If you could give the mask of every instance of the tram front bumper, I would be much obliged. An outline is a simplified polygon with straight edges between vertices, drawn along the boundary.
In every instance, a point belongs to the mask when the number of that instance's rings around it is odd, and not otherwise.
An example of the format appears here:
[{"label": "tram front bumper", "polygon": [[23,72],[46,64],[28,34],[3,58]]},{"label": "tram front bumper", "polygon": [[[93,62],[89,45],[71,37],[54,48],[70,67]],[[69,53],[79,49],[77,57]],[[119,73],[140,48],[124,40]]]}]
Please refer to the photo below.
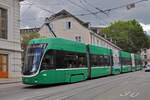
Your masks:
[{"label": "tram front bumper", "polygon": [[23,84],[36,85],[38,84],[38,79],[34,77],[22,77],[22,82]]}]

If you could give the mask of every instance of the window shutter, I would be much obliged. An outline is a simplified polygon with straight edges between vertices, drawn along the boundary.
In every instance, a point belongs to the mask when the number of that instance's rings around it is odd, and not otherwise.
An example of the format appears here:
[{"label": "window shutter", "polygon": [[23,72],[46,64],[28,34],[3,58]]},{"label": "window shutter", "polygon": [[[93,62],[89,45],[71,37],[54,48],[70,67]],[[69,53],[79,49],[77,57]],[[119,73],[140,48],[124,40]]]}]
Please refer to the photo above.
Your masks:
[{"label": "window shutter", "polygon": [[66,31],[67,27],[66,29],[67,23],[66,21],[64,24],[64,28]]},{"label": "window shutter", "polygon": [[70,29],[72,29],[72,22],[70,22]]}]

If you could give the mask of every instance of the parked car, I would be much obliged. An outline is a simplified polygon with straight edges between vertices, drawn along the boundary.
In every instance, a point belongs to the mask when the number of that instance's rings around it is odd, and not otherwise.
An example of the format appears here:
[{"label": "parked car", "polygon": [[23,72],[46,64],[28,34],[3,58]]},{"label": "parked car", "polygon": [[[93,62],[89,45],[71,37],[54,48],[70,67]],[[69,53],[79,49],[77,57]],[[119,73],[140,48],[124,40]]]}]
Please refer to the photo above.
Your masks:
[{"label": "parked car", "polygon": [[149,72],[150,70],[150,64],[148,64],[147,66],[146,64],[145,72]]}]

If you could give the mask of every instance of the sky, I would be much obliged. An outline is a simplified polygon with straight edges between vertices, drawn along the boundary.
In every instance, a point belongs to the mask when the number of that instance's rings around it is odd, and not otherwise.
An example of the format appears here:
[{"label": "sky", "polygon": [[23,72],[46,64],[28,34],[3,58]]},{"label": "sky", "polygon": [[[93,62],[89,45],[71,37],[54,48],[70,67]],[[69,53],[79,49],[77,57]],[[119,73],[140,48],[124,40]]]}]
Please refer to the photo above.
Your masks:
[{"label": "sky", "polygon": [[[43,24],[46,17],[50,17],[51,15],[60,11],[63,9],[67,10],[68,11],[77,17],[85,22],[91,22],[91,25],[94,26],[107,26],[111,23],[115,21],[122,20],[130,20],[135,19],[140,23],[144,30],[145,31],[150,35],[150,0],[146,0],[142,2],[138,3],[135,4],[135,8],[133,8],[129,10],[126,9],[126,7],[122,7],[118,9],[115,9],[110,11],[105,14],[101,12],[99,12],[99,10],[96,9],[107,10],[112,8],[121,7],[119,6],[130,4],[141,0],[24,0],[24,2],[21,2],[21,26],[19,27],[24,28],[39,27]],[[91,14],[87,15],[81,16],[81,14],[86,14],[89,13]],[[96,14],[93,14],[93,12],[98,12],[100,13]]]}]

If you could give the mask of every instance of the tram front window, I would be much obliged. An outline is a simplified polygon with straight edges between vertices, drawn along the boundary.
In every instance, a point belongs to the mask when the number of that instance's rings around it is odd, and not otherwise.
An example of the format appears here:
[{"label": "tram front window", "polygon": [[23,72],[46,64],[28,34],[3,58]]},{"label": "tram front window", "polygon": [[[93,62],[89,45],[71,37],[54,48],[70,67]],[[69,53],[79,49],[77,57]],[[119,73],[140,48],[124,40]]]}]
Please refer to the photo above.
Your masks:
[{"label": "tram front window", "polygon": [[32,75],[36,73],[38,71],[41,58],[46,47],[46,44],[32,44],[34,45],[29,45],[27,51],[24,64],[23,69],[22,68],[23,75]]}]

